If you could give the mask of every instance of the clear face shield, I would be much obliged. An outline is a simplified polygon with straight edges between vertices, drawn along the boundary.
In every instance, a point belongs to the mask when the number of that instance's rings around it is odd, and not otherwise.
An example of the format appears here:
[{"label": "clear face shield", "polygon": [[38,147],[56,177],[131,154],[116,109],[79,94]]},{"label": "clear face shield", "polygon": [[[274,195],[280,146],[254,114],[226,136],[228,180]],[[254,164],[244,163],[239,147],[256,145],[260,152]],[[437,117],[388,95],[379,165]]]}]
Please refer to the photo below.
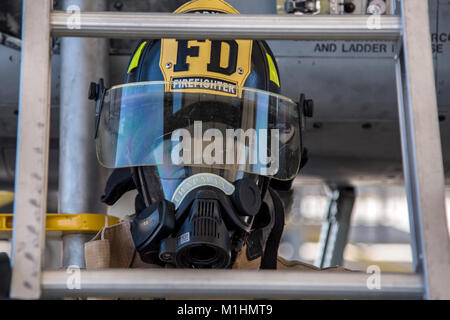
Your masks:
[{"label": "clear face shield", "polygon": [[[214,169],[233,172],[241,172],[269,177],[281,180],[289,180],[297,174],[300,161],[300,114],[296,103],[285,97],[260,90],[233,87],[228,90],[239,91],[240,97],[184,91],[165,92],[166,85],[176,88],[176,84],[160,82],[145,82],[114,87],[106,91],[100,116],[96,143],[98,159],[103,166],[110,168],[145,166],[169,166]],[[194,86],[196,83],[187,83],[183,86]]]},{"label": "clear face shield", "polygon": [[[258,184],[260,179],[265,177],[281,180],[289,180],[295,177],[299,171],[301,156],[301,112],[297,104],[288,98],[268,92],[224,84],[197,82],[140,82],[113,87],[104,93],[97,120],[96,146],[98,159],[106,168],[139,167],[149,213],[142,215],[142,221],[157,216],[159,224],[168,236],[149,237],[148,223],[134,224],[135,243],[142,256],[157,255],[160,259],[182,267],[223,267],[229,264],[232,238],[241,232],[249,232],[261,202]],[[201,220],[203,225],[196,223]]]}]

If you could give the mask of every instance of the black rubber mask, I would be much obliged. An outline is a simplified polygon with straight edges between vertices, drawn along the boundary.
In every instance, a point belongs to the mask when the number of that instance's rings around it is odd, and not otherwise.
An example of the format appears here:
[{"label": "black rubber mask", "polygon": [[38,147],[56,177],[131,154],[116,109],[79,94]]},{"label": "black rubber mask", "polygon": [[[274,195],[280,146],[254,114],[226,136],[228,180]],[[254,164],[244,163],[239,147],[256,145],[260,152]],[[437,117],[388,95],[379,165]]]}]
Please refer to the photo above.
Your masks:
[{"label": "black rubber mask", "polygon": [[246,178],[234,182],[234,191],[229,197],[221,189],[210,186],[203,186],[188,192],[176,210],[173,203],[166,200],[162,200],[148,207],[136,216],[131,225],[131,231],[136,248],[144,262],[163,264],[170,264],[180,268],[225,268],[230,267],[236,255],[242,248],[247,234],[251,231],[255,216],[259,211],[261,204],[261,193],[259,188],[252,179]]}]

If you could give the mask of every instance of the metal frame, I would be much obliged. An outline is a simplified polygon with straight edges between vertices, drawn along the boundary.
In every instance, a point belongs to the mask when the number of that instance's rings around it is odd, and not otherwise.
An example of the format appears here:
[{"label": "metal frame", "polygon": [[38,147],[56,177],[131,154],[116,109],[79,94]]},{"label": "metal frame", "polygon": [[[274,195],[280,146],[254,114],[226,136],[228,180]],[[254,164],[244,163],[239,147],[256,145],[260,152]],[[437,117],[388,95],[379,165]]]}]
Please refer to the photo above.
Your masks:
[{"label": "metal frame", "polygon": [[426,298],[450,298],[450,242],[446,229],[444,199],[444,180],[435,88],[432,64],[427,1],[419,0],[402,1],[402,18],[382,16],[376,29],[368,29],[367,17],[345,16],[310,17],[233,15],[220,17],[158,14],[102,13],[81,13],[79,26],[71,29],[67,22],[71,14],[51,11],[51,0],[24,0],[24,16],[18,145],[13,246],[13,275],[11,296],[18,298],[38,298],[41,294],[41,282],[45,294],[69,295],[78,294],[125,295],[139,287],[141,296],[169,295],[188,296],[194,291],[198,297],[224,294],[228,296],[353,297],[366,297],[368,275],[363,273],[350,275],[319,273],[309,274],[285,271],[263,273],[213,270],[205,275],[186,271],[164,272],[134,270],[84,271],[80,272],[81,292],[72,291],[65,287],[68,275],[64,272],[45,272],[41,275],[41,256],[44,244],[48,146],[49,142],[50,58],[50,36],[75,36],[137,38],[225,38],[282,39],[403,40],[403,55],[398,56],[397,65],[398,102],[402,137],[402,149],[414,248],[417,252],[418,269],[416,275],[381,275],[384,297],[420,296],[426,292]]}]

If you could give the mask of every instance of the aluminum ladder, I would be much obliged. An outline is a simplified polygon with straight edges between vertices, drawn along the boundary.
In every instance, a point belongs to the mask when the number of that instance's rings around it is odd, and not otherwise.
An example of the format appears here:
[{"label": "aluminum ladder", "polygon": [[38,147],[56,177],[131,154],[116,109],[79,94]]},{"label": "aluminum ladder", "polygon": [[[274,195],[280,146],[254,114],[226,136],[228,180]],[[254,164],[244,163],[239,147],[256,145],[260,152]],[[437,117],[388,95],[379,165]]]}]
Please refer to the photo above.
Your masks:
[{"label": "aluminum ladder", "polygon": [[[13,273],[10,297],[32,299],[44,296],[72,296],[211,297],[245,297],[268,298],[274,297],[311,298],[409,298],[450,299],[450,242],[446,225],[444,176],[434,77],[427,0],[401,0],[401,16],[381,16],[375,29],[368,25],[369,16],[323,16],[305,17],[277,15],[223,15],[219,18],[206,15],[139,14],[103,12],[81,12],[78,18],[69,13],[52,11],[52,0],[24,0],[24,6],[18,139],[16,173],[12,261]],[[79,272],[80,285],[73,288],[68,285],[68,278],[76,275],[61,271],[41,271],[41,259],[44,247],[48,168],[51,58],[50,42],[52,37],[76,36],[81,37],[218,39],[313,40],[383,40],[398,41],[400,50],[395,58],[396,77],[404,172],[416,273],[407,275],[381,274],[381,288],[372,290],[367,284],[371,276],[364,273],[335,274],[288,271],[246,271],[212,270],[207,272],[195,270],[83,270]],[[80,24],[73,26],[74,19]]]}]

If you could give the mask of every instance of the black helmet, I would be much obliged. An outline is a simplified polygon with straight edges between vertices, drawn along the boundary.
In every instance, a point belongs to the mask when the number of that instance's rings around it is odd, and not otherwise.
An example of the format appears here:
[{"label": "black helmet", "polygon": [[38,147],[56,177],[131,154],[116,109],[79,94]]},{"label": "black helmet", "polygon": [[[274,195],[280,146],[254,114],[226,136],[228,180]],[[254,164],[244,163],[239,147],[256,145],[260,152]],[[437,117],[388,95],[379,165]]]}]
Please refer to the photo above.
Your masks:
[{"label": "black helmet", "polygon": [[[265,41],[239,40],[189,40],[159,39],[157,40],[144,40],[139,43],[133,55],[127,71],[127,83],[147,81],[175,81],[179,78],[193,81],[209,77],[213,79],[227,81],[237,86],[262,90],[280,94],[279,72],[274,55]],[[237,10],[222,0],[198,0],[189,2],[177,9],[174,13],[239,14]],[[229,56],[223,59],[224,55],[226,50]],[[192,60],[190,64],[187,59]]]}]

